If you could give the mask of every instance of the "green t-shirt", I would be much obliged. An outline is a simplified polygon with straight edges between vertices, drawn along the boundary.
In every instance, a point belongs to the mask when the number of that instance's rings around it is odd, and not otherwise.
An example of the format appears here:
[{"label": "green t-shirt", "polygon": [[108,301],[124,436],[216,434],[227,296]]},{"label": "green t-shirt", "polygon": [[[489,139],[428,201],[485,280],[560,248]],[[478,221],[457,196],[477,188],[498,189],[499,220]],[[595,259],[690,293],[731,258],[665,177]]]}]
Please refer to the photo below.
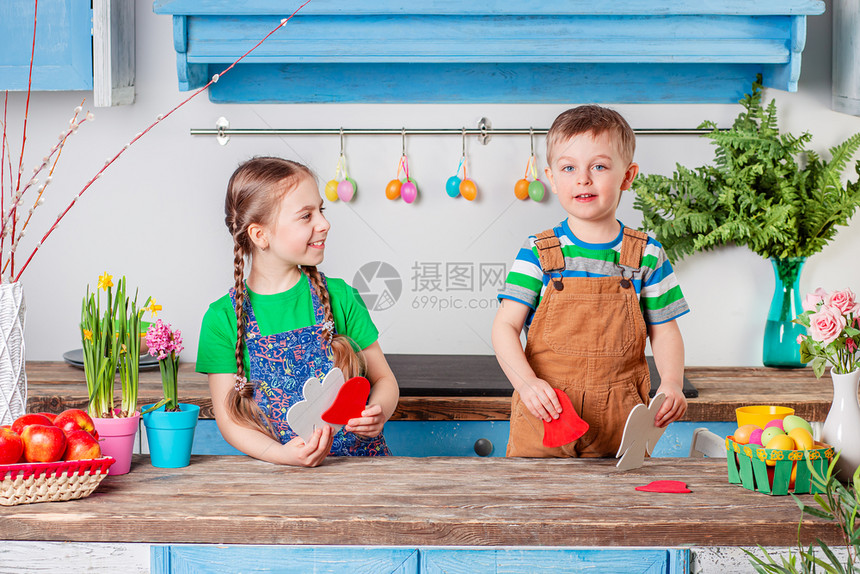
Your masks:
[{"label": "green t-shirt", "polygon": [[[203,318],[197,356],[196,371],[203,373],[236,373],[235,349],[237,334],[237,317],[228,293],[210,305]],[[248,289],[249,299],[263,336],[303,328],[315,324],[310,287],[303,274],[297,284],[285,292],[271,295],[259,295]],[[363,301],[357,291],[341,279],[326,277],[336,332],[348,336],[363,350],[378,339],[378,332]],[[248,350],[245,345],[244,360],[246,373],[250,371]]]}]

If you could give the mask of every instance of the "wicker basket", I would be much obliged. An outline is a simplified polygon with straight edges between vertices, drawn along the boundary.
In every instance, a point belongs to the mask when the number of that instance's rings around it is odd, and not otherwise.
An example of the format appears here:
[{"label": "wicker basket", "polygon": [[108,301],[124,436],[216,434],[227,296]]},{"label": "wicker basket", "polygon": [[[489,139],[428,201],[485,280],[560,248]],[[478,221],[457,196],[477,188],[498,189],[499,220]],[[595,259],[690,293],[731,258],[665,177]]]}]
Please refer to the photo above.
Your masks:
[{"label": "wicker basket", "polygon": [[107,474],[108,468],[116,461],[111,456],[103,458],[73,461],[61,461],[50,463],[24,463],[0,465],[0,505],[7,506],[39,502],[62,501],[87,497],[92,493]]}]

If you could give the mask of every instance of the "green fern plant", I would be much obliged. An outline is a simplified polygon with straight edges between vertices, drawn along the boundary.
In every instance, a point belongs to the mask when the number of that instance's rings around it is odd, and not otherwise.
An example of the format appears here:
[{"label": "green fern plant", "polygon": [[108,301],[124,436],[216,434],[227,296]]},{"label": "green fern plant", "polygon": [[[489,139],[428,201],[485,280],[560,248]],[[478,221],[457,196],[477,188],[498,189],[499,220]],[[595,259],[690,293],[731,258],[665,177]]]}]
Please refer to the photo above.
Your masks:
[{"label": "green fern plant", "polygon": [[[704,135],[717,147],[713,164],[690,169],[679,164],[671,177],[652,174],[634,180],[634,206],[643,213],[643,229],[655,232],[671,260],[677,260],[698,251],[729,244],[743,245],[765,258],[808,257],[820,251],[849,220],[860,204],[860,180],[842,185],[843,172],[860,146],[860,132],[829,150],[831,158],[828,162],[807,147],[813,136],[806,131],[798,137],[779,133],[776,104],[773,100],[763,107],[760,74],[740,103],[744,108],[729,130],[719,130],[714,122],[705,121],[698,128],[712,130]],[[855,170],[860,175],[860,161],[856,161]]]}]

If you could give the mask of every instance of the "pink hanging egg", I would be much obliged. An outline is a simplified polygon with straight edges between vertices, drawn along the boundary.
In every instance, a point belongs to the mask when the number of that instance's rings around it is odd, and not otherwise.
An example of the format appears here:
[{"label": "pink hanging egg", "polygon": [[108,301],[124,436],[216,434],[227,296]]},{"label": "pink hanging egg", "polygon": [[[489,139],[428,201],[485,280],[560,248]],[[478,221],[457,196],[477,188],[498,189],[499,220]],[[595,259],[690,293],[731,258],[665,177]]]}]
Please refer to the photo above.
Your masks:
[{"label": "pink hanging egg", "polygon": [[537,202],[539,202],[543,200],[545,193],[545,186],[542,181],[538,180],[534,180],[529,184],[527,192],[531,199]]},{"label": "pink hanging egg", "polygon": [[400,197],[403,183],[400,179],[393,179],[387,184],[385,192],[386,196],[389,200],[395,200]]},{"label": "pink hanging egg", "polygon": [[456,175],[452,175],[454,176],[449,177],[446,183],[446,191],[447,195],[453,198],[457,197],[460,193],[460,189],[461,179]]},{"label": "pink hanging egg", "polygon": [[357,190],[357,185],[352,178],[347,177],[337,185],[337,194],[339,198],[345,202],[348,202],[352,200]]},{"label": "pink hanging egg", "polygon": [[324,192],[326,197],[329,201],[334,202],[338,200],[338,186],[339,182],[335,179],[331,179],[333,180],[328,181],[325,187]]},{"label": "pink hanging egg", "polygon": [[469,201],[473,201],[476,197],[477,193],[477,188],[475,183],[473,180],[466,178],[460,184],[459,189],[460,193],[463,197]]},{"label": "pink hanging egg", "polygon": [[406,203],[412,203],[417,197],[418,192],[417,187],[411,179],[401,185],[401,196]]}]

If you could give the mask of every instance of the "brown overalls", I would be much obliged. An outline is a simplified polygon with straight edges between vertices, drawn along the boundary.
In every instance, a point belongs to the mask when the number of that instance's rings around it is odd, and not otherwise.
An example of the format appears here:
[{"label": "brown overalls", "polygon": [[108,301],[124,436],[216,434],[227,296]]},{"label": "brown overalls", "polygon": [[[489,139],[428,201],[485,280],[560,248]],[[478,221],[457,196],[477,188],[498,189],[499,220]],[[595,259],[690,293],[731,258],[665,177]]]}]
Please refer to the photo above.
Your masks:
[{"label": "brown overalls", "polygon": [[650,385],[649,371],[644,354],[647,332],[637,295],[630,279],[639,268],[647,240],[645,233],[625,227],[620,252],[620,276],[589,278],[561,278],[565,263],[559,241],[551,229],[538,234],[536,243],[542,270],[550,276],[550,281],[536,310],[528,333],[525,355],[538,378],[567,393],[580,417],[590,425],[589,432],[570,444],[555,448],[543,447],[543,422],[532,415],[521,401],[518,391],[513,392],[510,429],[507,456],[532,457],[614,457],[620,444],[627,415],[636,404],[648,404]]}]

